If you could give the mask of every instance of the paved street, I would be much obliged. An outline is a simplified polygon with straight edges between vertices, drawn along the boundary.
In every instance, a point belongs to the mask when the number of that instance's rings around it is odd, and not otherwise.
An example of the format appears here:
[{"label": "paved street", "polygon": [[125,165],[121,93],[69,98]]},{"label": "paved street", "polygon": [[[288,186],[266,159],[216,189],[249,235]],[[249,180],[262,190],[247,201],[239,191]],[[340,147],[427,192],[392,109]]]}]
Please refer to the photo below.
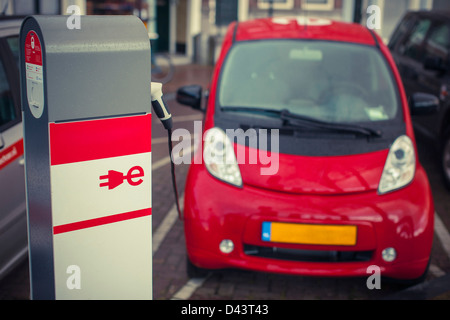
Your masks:
[{"label": "paved street", "polygon": [[[183,299],[252,299],[296,300],[313,299],[358,299],[369,300],[386,298],[402,291],[405,287],[395,284],[383,282],[381,290],[369,290],[366,285],[366,278],[319,278],[271,274],[237,270],[223,270],[214,272],[204,279],[189,279],[186,274],[185,265],[185,252],[183,223],[178,219],[174,205],[168,154],[167,135],[158,119],[154,116],[153,121],[152,153],[153,157],[153,189],[152,202],[154,251],[153,260],[153,291],[155,300]],[[450,273],[450,239],[447,230],[450,230],[450,192],[444,189],[436,164],[434,151],[427,142],[418,138],[420,158],[428,173],[432,185],[437,215],[438,230],[435,234],[431,267],[426,281],[429,282]],[[185,128],[193,132],[193,122],[202,120],[203,113],[175,103],[174,93],[179,86],[186,84],[200,84],[206,89],[213,69],[208,66],[187,65],[178,67],[174,80],[164,87],[165,96],[174,117],[175,128]],[[24,261],[14,272],[0,283],[0,299],[29,299],[28,261]],[[180,195],[183,194],[188,165],[183,164],[176,167],[176,174]],[[434,299],[450,299],[450,294],[434,295]]]}]

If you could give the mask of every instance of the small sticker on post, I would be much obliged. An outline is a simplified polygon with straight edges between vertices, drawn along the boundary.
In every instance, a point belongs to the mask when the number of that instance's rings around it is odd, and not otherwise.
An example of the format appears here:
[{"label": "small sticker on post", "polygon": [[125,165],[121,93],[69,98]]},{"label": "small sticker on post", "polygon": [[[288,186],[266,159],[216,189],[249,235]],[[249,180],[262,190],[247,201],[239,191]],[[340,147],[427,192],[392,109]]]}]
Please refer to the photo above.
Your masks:
[{"label": "small sticker on post", "polygon": [[32,114],[35,118],[39,118],[42,116],[44,109],[44,83],[43,60],[42,48],[40,40],[36,32],[31,30],[27,35],[25,42],[25,56],[26,82],[27,98],[30,110]]}]

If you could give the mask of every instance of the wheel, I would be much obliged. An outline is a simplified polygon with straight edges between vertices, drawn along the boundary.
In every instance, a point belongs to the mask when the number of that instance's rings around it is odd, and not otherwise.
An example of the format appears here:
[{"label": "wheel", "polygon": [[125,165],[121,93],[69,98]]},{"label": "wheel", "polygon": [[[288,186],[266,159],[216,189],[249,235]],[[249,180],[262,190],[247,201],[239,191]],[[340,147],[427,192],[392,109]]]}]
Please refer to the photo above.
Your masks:
[{"label": "wheel", "polygon": [[450,190],[450,129],[449,127],[444,135],[441,151],[441,168],[443,175],[444,183],[446,187]]},{"label": "wheel", "polygon": [[194,265],[190,260],[188,256],[186,256],[186,266],[187,274],[189,278],[203,278],[207,276],[209,274],[210,270],[201,268]]},{"label": "wheel", "polygon": [[157,54],[155,57],[155,62],[153,66],[152,64],[152,81],[157,82],[164,84],[172,80],[175,70],[175,69],[173,65],[169,56],[165,54]]}]

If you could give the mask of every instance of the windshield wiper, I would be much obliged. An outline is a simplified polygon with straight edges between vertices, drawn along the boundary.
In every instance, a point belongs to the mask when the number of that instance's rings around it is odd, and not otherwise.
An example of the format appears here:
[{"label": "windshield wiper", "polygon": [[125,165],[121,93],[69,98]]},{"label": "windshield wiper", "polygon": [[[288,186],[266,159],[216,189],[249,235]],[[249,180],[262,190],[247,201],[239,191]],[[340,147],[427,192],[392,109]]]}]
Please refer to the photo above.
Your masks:
[{"label": "windshield wiper", "polygon": [[280,116],[282,111],[274,109],[267,108],[253,107],[222,107],[221,109],[222,111],[241,112],[260,113],[268,113],[276,115],[278,117]]},{"label": "windshield wiper", "polygon": [[277,110],[266,108],[244,107],[225,107],[221,109],[224,111],[248,112],[267,113],[277,115],[281,119],[296,127],[312,128],[321,129],[337,132],[352,133],[360,134],[371,137],[381,137],[383,132],[371,128],[358,125],[328,122],[292,113],[288,109]]},{"label": "windshield wiper", "polygon": [[355,133],[365,135],[371,137],[381,137],[382,133],[380,130],[376,130],[371,128],[353,124],[335,123],[323,121],[300,115],[294,114],[287,110],[281,110],[280,113],[280,117],[282,120],[289,121],[292,125],[299,126],[308,126],[316,128],[339,132]]}]

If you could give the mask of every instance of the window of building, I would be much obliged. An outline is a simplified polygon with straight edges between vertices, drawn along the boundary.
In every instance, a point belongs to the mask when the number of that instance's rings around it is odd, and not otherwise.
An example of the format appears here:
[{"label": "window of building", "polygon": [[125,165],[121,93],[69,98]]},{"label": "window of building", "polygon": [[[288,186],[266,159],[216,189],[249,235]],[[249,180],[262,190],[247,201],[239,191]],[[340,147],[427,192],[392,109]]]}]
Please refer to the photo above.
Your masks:
[{"label": "window of building", "polygon": [[216,0],[216,24],[221,26],[228,25],[232,22],[237,20],[238,18],[238,1],[236,0]]},{"label": "window of building", "polygon": [[334,10],[335,8],[335,0],[302,0],[302,8],[306,10],[329,11]]},{"label": "window of building", "polygon": [[294,7],[294,0],[258,0],[257,4],[259,9],[269,9],[272,4],[273,8],[273,9],[288,10],[293,9]]}]

